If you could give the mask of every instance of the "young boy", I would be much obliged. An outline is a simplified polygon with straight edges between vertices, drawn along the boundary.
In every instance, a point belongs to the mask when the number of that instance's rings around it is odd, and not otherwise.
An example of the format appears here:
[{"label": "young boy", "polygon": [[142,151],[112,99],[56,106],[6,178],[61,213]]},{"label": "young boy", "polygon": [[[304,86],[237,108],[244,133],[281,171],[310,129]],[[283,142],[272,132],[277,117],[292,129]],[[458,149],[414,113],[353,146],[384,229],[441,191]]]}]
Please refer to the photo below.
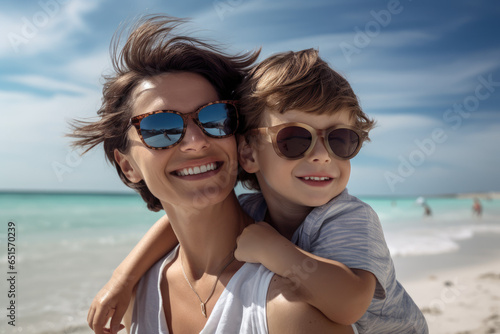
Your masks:
[{"label": "young boy", "polygon": [[[350,160],[357,154],[374,123],[362,112],[355,95],[347,81],[327,65],[318,55],[317,51],[311,50],[283,53],[267,58],[253,70],[240,88],[240,112],[244,135],[239,141],[239,154],[240,164],[244,171],[240,174],[240,180],[249,188],[260,192],[240,196],[240,202],[247,213],[257,221],[266,221],[281,234],[273,233],[266,223],[253,224],[242,232],[235,255],[242,260],[261,263],[277,274],[293,278],[299,286],[316,275],[315,284],[309,283],[312,295],[320,295],[322,290],[326,299],[338,298],[348,306],[356,294],[351,290],[342,295],[327,288],[339,282],[334,275],[335,262],[330,262],[331,276],[315,272],[310,258],[329,259],[345,265],[363,282],[363,274],[370,273],[376,278],[376,287],[368,310],[356,323],[359,333],[427,333],[428,329],[423,315],[410,297],[395,278],[395,272],[377,215],[367,204],[348,194],[346,187],[350,174]],[[328,311],[332,309],[331,305],[320,310],[332,319]],[[345,281],[338,289],[349,289],[351,284]],[[282,235],[292,242],[286,247]]]},{"label": "young boy", "polygon": [[[275,273],[290,279],[296,289],[302,289],[304,298],[333,321],[344,324],[355,323],[359,333],[427,333],[428,329],[423,315],[396,279],[394,268],[377,215],[369,206],[347,193],[346,187],[350,174],[350,160],[357,154],[374,123],[361,110],[356,97],[347,81],[324,62],[315,49],[277,54],[265,60],[251,71],[239,90],[242,129],[239,137],[240,179],[246,186],[260,192],[241,196],[240,201],[246,212],[257,221],[266,221],[249,226],[240,235],[235,255],[238,260],[261,263]],[[95,329],[104,326],[105,320],[112,316],[112,332],[116,329],[128,303],[132,288],[148,267],[174,246],[165,240],[173,239],[166,219],[161,219],[119,267],[110,281],[96,297],[89,312],[89,324]]]}]

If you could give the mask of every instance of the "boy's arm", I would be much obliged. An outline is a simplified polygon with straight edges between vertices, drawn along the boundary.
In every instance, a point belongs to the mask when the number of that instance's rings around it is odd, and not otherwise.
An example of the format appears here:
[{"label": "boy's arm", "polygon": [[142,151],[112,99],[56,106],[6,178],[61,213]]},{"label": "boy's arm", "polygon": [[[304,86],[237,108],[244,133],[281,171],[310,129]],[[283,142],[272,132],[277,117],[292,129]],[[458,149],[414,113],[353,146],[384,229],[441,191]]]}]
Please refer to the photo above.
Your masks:
[{"label": "boy's arm", "polygon": [[87,319],[89,326],[97,334],[110,333],[105,327],[109,318],[111,318],[110,327],[111,333],[116,333],[120,328],[120,323],[130,301],[134,287],[149,268],[168,252],[173,249],[178,242],[168,220],[167,216],[163,216],[154,224],[117,268],[115,269],[111,278],[95,297],[90,307]]},{"label": "boy's arm", "polygon": [[362,270],[351,269],[339,262],[319,257],[300,249],[265,222],[261,222],[249,226],[244,230],[238,239],[238,245],[234,256],[241,261],[260,263],[280,276],[288,278],[294,283],[294,287],[303,300],[318,309],[332,321],[341,324],[351,324],[357,321],[366,311],[371,302],[375,291],[376,279],[372,273]]}]

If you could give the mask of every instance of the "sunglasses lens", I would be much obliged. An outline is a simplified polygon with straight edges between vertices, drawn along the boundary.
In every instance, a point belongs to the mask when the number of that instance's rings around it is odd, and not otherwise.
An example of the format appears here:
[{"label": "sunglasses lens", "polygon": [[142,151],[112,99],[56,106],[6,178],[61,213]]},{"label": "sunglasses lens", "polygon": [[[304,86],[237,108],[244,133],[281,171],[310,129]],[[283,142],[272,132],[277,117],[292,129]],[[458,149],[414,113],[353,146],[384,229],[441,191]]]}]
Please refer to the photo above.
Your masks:
[{"label": "sunglasses lens", "polygon": [[177,114],[171,113],[160,113],[156,114],[153,114],[143,119],[140,124],[141,133],[144,140],[150,147],[161,148],[169,146],[177,142],[181,137],[183,130],[183,118]]},{"label": "sunglasses lens", "polygon": [[360,139],[357,133],[349,129],[338,129],[331,132],[328,137],[328,141],[331,148],[335,155],[341,158],[351,158],[354,153],[358,147],[360,143]]},{"label": "sunglasses lens", "polygon": [[301,156],[306,152],[310,145],[312,141],[312,134],[306,129],[301,127],[295,126],[291,126],[282,129],[279,131],[276,137],[277,144],[280,151],[285,157],[290,158],[297,158]]},{"label": "sunglasses lens", "polygon": [[216,137],[221,137],[234,134],[238,125],[237,112],[235,106],[231,104],[221,103],[216,103],[203,108],[198,114],[198,118],[204,129],[209,135]]}]

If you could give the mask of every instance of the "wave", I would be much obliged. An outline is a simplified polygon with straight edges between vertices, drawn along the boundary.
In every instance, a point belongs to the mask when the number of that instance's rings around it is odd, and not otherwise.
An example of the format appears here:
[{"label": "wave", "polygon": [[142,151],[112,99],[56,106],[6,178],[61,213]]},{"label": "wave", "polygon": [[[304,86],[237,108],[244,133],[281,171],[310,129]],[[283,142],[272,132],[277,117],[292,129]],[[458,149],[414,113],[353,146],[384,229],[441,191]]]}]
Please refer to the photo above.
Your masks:
[{"label": "wave", "polygon": [[500,225],[496,224],[474,224],[476,225],[456,226],[451,226],[427,228],[409,229],[402,231],[390,231],[385,233],[387,243],[392,256],[394,257],[407,256],[428,255],[455,252],[461,248],[460,241],[470,239],[479,234],[486,234],[491,233],[500,234]]}]

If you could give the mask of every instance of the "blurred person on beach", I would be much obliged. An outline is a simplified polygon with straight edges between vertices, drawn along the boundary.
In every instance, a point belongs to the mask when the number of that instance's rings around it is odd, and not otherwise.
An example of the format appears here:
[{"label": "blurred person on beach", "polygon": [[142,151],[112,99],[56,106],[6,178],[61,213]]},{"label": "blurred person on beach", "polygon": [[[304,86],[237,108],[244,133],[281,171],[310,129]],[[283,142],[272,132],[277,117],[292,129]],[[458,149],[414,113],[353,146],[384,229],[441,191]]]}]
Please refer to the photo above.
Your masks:
[{"label": "blurred person on beach", "polygon": [[418,197],[416,201],[417,204],[421,206],[424,210],[424,217],[428,217],[432,216],[432,211],[430,207],[427,203],[424,197]]},{"label": "blurred person on beach", "polygon": [[472,211],[474,216],[481,217],[482,215],[482,210],[483,212],[482,206],[480,201],[476,196],[473,201]]},{"label": "blurred person on beach", "polygon": [[[238,238],[235,256],[240,261],[259,263],[280,276],[289,278],[297,289],[304,288],[318,309],[330,319],[342,323],[355,323],[359,333],[428,333],[427,325],[422,314],[411,298],[396,279],[394,267],[377,215],[367,204],[348,194],[346,187],[350,174],[350,161],[359,151],[374,123],[362,111],[349,83],[320,58],[317,51],[311,49],[298,52],[286,52],[269,57],[253,69],[238,89],[241,122],[238,153],[242,170],[238,178],[248,187],[258,192],[240,196],[239,200],[247,213],[260,223],[248,225]],[[110,317],[113,328],[119,323],[135,282],[158,257],[172,249],[176,244],[167,245],[164,240],[172,240],[169,229],[171,217],[160,219],[118,268],[110,280],[94,299],[89,312],[89,322],[96,328],[102,328]]]},{"label": "blurred person on beach", "polygon": [[[114,74],[105,78],[102,103],[97,121],[74,121],[73,128],[74,146],[89,150],[99,144],[103,144],[106,157],[115,167],[122,181],[140,194],[151,211],[165,210],[168,216],[167,233],[150,232],[161,248],[171,248],[163,258],[148,262],[154,255],[136,248],[130,256],[146,260],[151,268],[132,291],[137,282],[130,275],[119,284],[127,291],[126,305],[133,296],[125,321],[128,332],[145,334],[162,333],[307,333],[356,333],[354,326],[336,324],[318,311],[308,293],[302,286],[296,287],[290,278],[276,275],[260,264],[246,263],[234,258],[237,238],[245,228],[255,222],[243,210],[234,194],[238,164],[235,132],[239,124],[234,92],[247,70],[257,58],[259,52],[233,56],[224,54],[216,47],[194,38],[171,34],[172,30],[184,22],[180,19],[158,16],[141,19],[133,28],[120,53],[115,39],[113,58]],[[89,320],[113,315],[113,310],[94,309],[89,315]],[[97,334],[111,330],[93,326]],[[122,327],[111,327],[112,333]],[[335,299],[343,296],[329,296]]]},{"label": "blurred person on beach", "polygon": [[424,216],[429,217],[427,216],[432,216],[432,211],[430,207],[427,203],[426,203],[422,204],[422,205],[424,209]]}]

